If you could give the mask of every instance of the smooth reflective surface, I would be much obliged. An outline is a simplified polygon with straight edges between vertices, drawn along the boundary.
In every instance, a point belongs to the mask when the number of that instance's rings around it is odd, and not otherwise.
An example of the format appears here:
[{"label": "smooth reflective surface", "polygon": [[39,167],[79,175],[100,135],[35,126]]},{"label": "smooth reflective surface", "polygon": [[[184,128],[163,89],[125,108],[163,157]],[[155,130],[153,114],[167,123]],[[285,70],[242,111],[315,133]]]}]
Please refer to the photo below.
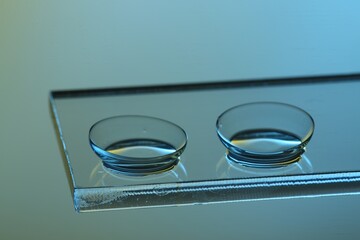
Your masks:
[{"label": "smooth reflective surface", "polygon": [[298,161],[303,153],[314,132],[314,121],[308,113],[297,107],[288,104],[273,102],[255,102],[241,105],[231,108],[220,115],[216,123],[217,133],[221,141],[228,150],[228,158],[233,161],[247,166],[258,167],[276,167],[283,166]]},{"label": "smooth reflective surface", "polygon": [[186,181],[187,179],[187,173],[185,168],[181,161],[179,161],[178,164],[171,169],[160,174],[151,174],[147,175],[135,176],[127,174],[121,174],[116,170],[106,167],[101,163],[98,164],[93,168],[89,177],[89,181],[95,186],[102,187],[117,185],[119,181],[121,182],[125,182],[129,184],[146,184],[150,182],[161,182],[165,181],[169,182]]},{"label": "smooth reflective surface", "polygon": [[113,144],[106,148],[106,151],[112,154],[123,156],[127,158],[155,158],[160,157],[166,155],[170,155],[176,152],[176,148],[169,144],[158,140],[150,139],[131,139],[133,140],[128,140],[117,142]]},{"label": "smooth reflective surface", "polygon": [[[54,95],[52,102],[70,174],[70,182],[74,189],[74,200],[76,211],[94,211],[108,209],[128,208],[207,203],[282,197],[293,197],[317,194],[320,188],[322,194],[355,191],[360,174],[355,171],[360,170],[360,162],[357,157],[360,111],[356,107],[349,110],[346,106],[360,101],[359,91],[360,81],[353,82],[286,85],[252,88],[223,85],[212,89],[169,88],[170,91],[155,88],[150,91],[139,89],[105,93],[96,90],[79,96],[76,92],[67,92],[63,95]],[[250,102],[284,102],[308,111],[316,121],[316,130],[306,147],[306,151],[297,162],[276,168],[257,168],[245,166],[225,157],[226,149],[219,139],[214,126],[217,118],[226,110]],[[155,174],[134,176],[103,166],[103,160],[94,153],[89,144],[89,130],[97,121],[113,116],[140,115],[168,120],[186,130],[188,138],[186,149],[181,155],[179,162],[173,167]],[[261,153],[284,151],[279,145],[289,147],[296,142],[294,135],[303,143],[308,129],[306,124],[293,125],[296,121],[286,121],[276,126],[262,126],[251,129],[266,129],[260,134],[262,143],[270,147]],[[234,142],[247,147],[249,152],[262,152],[250,143],[258,142],[257,136],[247,129],[230,129],[228,139],[237,136]],[[124,167],[140,165],[143,171],[148,164],[155,168],[154,163],[148,160],[132,159],[142,155],[141,151],[133,155],[133,146],[128,149],[126,158],[119,163],[111,162],[122,171]],[[117,136],[101,147],[112,151],[124,145],[112,127],[105,136]],[[262,118],[248,118],[247,123],[258,124]],[[139,147],[147,154],[149,142]],[[151,155],[156,156],[160,150],[155,147]],[[148,132],[152,129],[141,128],[141,132]],[[169,133],[163,127],[158,132]],[[266,115],[267,107],[259,112]],[[246,145],[240,142],[245,139],[249,140]],[[306,122],[307,118],[294,117]],[[275,114],[280,117],[289,115]],[[238,121],[246,121],[243,117]],[[135,139],[150,139],[142,137]]]},{"label": "smooth reflective surface", "polygon": [[294,134],[276,129],[255,129],[236,133],[230,140],[231,144],[238,147],[238,148],[243,149],[247,152],[251,154],[268,155],[282,153],[289,149],[293,148],[301,144],[301,140]]},{"label": "smooth reflective surface", "polygon": [[131,175],[140,175],[155,174],[170,170],[178,163],[179,157],[185,149],[187,141],[187,137],[185,131],[180,127],[168,121],[157,118],[146,116],[132,116],[116,116],[104,119],[97,122],[90,128],[89,135],[90,144],[95,153],[101,158],[105,167],[110,168],[119,172]]},{"label": "smooth reflective surface", "polygon": [[245,164],[240,164],[234,161],[229,159],[227,155],[224,155],[219,161],[216,166],[216,170],[218,178],[242,178],[251,177],[272,176],[290,175],[309,174],[313,173],[314,169],[310,160],[304,153],[297,161],[292,164],[284,165],[280,167],[272,168],[261,168],[249,166]]}]

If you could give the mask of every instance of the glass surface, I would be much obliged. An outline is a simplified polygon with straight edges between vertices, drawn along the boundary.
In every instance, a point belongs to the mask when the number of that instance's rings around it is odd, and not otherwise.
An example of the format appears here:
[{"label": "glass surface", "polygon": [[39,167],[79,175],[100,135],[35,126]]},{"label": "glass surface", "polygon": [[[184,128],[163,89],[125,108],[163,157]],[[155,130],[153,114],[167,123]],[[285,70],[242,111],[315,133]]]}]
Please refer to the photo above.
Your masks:
[{"label": "glass surface", "polygon": [[[51,102],[69,172],[70,179],[74,194],[74,204],[77,211],[93,211],[97,210],[187,204],[202,204],[216,202],[307,196],[315,196],[323,194],[341,194],[355,191],[360,178],[360,160],[357,153],[358,145],[360,110],[357,105],[360,101],[360,82],[356,79],[341,82],[341,78],[332,81],[309,78],[301,80],[292,79],[292,84],[287,84],[285,80],[253,83],[221,83],[185,85],[78,91],[52,91]],[[226,149],[217,136],[216,127],[216,119],[225,111],[235,106],[251,102],[270,102],[286,103],[297,106],[310,114],[316,123],[316,129],[300,161],[281,168],[251,168],[237,165],[226,159]],[[178,124],[186,131],[188,138],[186,149],[181,156],[179,163],[170,170],[163,173],[143,176],[130,176],[110,171],[102,166],[102,161],[91,148],[89,142],[89,130],[94,123],[102,119],[119,115],[144,115],[163,119]]]},{"label": "glass surface", "polygon": [[103,166],[119,172],[131,175],[140,175],[157,174],[172,169],[178,162],[180,156],[184,150],[187,142],[187,137],[185,131],[180,127],[168,121],[147,116],[138,116],[133,115],[129,116],[116,116],[100,120],[91,127],[89,133],[89,138],[90,144],[95,153],[103,160]]},{"label": "glass surface", "polygon": [[302,155],[305,151],[305,147],[310,140],[314,130],[314,122],[311,116],[303,110],[297,107],[288,104],[271,102],[259,102],[240,105],[227,110],[219,116],[216,123],[217,131],[219,137],[221,141],[228,150],[227,158],[234,162],[251,167],[281,167],[299,161]]}]

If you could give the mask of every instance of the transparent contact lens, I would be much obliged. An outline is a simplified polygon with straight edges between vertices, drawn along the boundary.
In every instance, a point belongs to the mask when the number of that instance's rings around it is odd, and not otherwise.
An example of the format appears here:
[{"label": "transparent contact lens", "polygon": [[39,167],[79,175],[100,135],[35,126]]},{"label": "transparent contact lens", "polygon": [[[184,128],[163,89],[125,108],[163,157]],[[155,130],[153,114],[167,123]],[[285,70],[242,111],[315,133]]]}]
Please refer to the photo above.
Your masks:
[{"label": "transparent contact lens", "polygon": [[310,114],[299,108],[288,104],[272,102],[257,102],[236,106],[226,111],[219,116],[216,123],[217,133],[221,141],[227,149],[227,157],[234,162],[239,163],[251,167],[276,167],[285,166],[291,163],[299,161],[305,150],[305,147],[310,140],[314,131],[314,121]]},{"label": "transparent contact lens", "polygon": [[102,160],[105,167],[130,175],[145,175],[164,172],[170,170],[179,162],[179,158],[186,146],[187,142],[187,136],[184,130],[177,125],[168,121],[157,118],[145,116],[128,115],[126,116],[117,116],[104,119],[94,124],[89,131],[89,137],[90,145],[94,151]]}]

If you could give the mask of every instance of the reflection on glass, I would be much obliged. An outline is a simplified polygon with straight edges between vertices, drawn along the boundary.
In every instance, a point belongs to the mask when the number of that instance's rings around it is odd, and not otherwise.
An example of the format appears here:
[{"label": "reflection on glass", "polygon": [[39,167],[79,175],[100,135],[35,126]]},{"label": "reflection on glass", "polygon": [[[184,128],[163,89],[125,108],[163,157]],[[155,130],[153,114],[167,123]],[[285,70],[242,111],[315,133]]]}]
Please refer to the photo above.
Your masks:
[{"label": "reflection on glass", "polygon": [[216,166],[216,172],[218,178],[242,178],[253,177],[274,176],[287,175],[308,174],[313,173],[313,167],[311,162],[304,153],[297,162],[285,166],[274,168],[255,168],[246,166],[235,162],[231,160],[225,155],[220,159]]},{"label": "reflection on glass", "polygon": [[180,162],[172,169],[168,171],[158,174],[147,175],[139,176],[134,176],[122,174],[117,171],[110,168],[105,167],[100,161],[94,168],[91,172],[89,179],[93,184],[93,185],[98,187],[115,185],[120,181],[124,183],[124,185],[131,184],[144,184],[153,182],[155,183],[164,181],[168,182],[172,182],[185,181],[187,178],[187,172],[184,165]]},{"label": "reflection on glass", "polygon": [[[87,92],[70,91],[56,92],[50,97],[56,121],[73,192],[75,209],[80,212],[145,207],[196,204],[291,197],[314,196],[330,194],[358,193],[360,178],[360,162],[357,156],[359,126],[360,112],[355,108],[344,108],[360,101],[359,89],[360,81],[347,82],[286,85],[256,88],[230,84],[206,85],[205,89],[198,85],[172,88],[168,86],[162,90],[158,88],[136,88],[104,91],[98,90]],[[220,114],[236,104],[260,101],[272,101],[287,102],[309,111],[316,121],[317,129],[306,151],[297,162],[278,167],[247,167],[235,161],[226,159],[224,147],[219,140],[214,129],[214,123]],[[170,170],[156,174],[134,176],[111,170],[103,166],[103,161],[89,145],[89,130],[94,123],[109,116],[140,114],[159,117],[178,124],[184,129],[189,137],[189,141],[178,163]],[[262,132],[262,143],[275,139],[274,145],[267,144],[258,149],[254,145],[260,146],[258,139],[244,143],[249,152],[266,153],[273,150],[276,145],[290,147],[298,139],[303,142],[301,131],[310,126],[307,115],[285,114],[265,108],[257,111],[253,118],[241,117],[235,119],[247,129],[229,129],[228,139],[239,141],[237,144],[244,146],[243,138],[253,140],[254,134],[249,126],[266,121],[274,123],[276,118],[286,117],[294,120],[280,122],[279,127],[269,126],[260,126],[262,130],[278,130]],[[136,148],[127,148],[136,152],[124,153],[115,149],[125,143],[111,145],[122,140],[113,138],[106,147],[113,146],[108,154],[123,155],[140,158],[145,153],[137,152]],[[122,158],[119,167],[139,164],[145,166],[146,161],[127,161]],[[111,136],[118,138],[119,129],[109,128],[109,134],[104,134],[104,140]],[[225,128],[234,124],[226,125],[224,121],[221,130],[225,134]],[[141,128],[142,133],[150,132],[151,128]],[[161,131],[168,137],[168,131],[162,127]],[[233,138],[239,132],[243,134]],[[142,142],[149,145],[147,141]]]}]

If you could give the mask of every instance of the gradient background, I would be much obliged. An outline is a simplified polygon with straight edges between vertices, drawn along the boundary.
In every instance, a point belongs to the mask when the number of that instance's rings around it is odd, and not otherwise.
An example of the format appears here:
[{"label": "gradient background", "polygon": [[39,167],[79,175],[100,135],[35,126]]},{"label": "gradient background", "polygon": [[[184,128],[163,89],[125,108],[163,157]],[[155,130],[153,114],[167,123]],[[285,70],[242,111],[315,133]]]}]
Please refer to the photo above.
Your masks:
[{"label": "gradient background", "polygon": [[184,1],[134,0],[82,1],[0,0],[0,230],[0,238],[5,239],[47,239],[88,238],[159,239],[163,238],[182,239],[201,238],[212,239],[227,238],[231,239],[250,238],[303,239],[307,238],[350,239],[358,234],[359,196],[345,197],[253,202],[172,208],[165,208],[78,214],[74,212],[62,162],[48,108],[48,95],[50,90],[169,83],[213,81],[275,77],[349,73],[360,72],[360,1],[297,1],[293,0],[255,1],[210,1],[200,0]]}]

